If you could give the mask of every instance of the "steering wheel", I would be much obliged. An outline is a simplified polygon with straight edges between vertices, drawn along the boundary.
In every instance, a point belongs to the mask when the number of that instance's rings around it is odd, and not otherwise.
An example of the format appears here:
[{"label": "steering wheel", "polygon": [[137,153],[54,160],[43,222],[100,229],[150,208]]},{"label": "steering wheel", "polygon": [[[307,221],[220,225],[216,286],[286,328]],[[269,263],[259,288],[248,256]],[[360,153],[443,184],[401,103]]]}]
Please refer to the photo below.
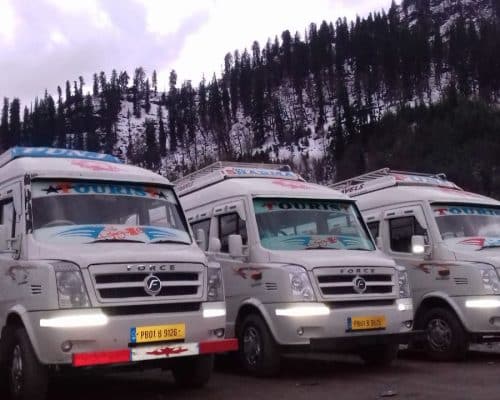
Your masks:
[{"label": "steering wheel", "polygon": [[42,228],[48,228],[57,226],[74,225],[76,223],[70,220],[62,219],[58,219],[60,220],[54,220],[42,226]]}]

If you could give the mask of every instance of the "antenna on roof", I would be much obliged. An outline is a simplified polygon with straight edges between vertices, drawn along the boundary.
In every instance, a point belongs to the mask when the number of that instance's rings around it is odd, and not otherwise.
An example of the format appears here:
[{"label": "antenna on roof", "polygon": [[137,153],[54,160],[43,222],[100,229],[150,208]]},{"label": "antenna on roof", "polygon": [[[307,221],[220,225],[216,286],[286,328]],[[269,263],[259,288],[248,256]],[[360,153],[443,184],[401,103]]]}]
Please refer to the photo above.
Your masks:
[{"label": "antenna on roof", "polygon": [[183,177],[174,182],[175,188],[179,196],[183,196],[200,189],[222,181],[226,179],[243,178],[270,178],[303,181],[305,180],[299,175],[294,173],[289,165],[254,163],[224,162],[219,161],[194,172]]},{"label": "antenna on roof", "polygon": [[452,182],[448,181],[445,173],[434,174],[430,174],[392,170],[388,168],[383,168],[335,183],[329,187],[340,191],[352,197],[362,194],[394,186],[428,186],[441,187],[458,190],[463,190]]}]

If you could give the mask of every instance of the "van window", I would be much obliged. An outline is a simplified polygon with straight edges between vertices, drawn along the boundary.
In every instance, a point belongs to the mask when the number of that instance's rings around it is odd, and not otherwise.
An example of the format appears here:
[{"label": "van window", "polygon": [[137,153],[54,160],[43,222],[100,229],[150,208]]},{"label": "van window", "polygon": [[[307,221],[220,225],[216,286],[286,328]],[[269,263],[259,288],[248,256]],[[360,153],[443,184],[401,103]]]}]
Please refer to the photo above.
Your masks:
[{"label": "van window", "polygon": [[207,251],[208,249],[208,241],[210,230],[210,219],[205,219],[191,224],[191,227],[196,238],[197,238],[197,231],[200,229],[204,231],[206,240],[205,246],[206,247],[201,250]]},{"label": "van window", "polygon": [[228,252],[228,239],[230,235],[238,234],[242,236],[242,241],[245,246],[247,243],[247,236],[246,223],[240,217],[237,213],[228,214],[219,216],[219,238],[221,242],[221,252]]},{"label": "van window", "polygon": [[1,221],[2,225],[5,225],[10,233],[10,237],[15,237],[15,212],[12,198],[10,199],[0,203],[1,209]]},{"label": "van window", "polygon": [[414,216],[409,216],[407,217],[394,218],[389,220],[390,234],[390,240],[391,250],[395,252],[411,253],[411,237],[414,235],[422,235],[426,236],[426,230],[422,227]]},{"label": "van window", "polygon": [[372,221],[374,222],[367,223],[367,225],[370,231],[373,238],[376,239],[379,235],[380,222],[378,221]]}]

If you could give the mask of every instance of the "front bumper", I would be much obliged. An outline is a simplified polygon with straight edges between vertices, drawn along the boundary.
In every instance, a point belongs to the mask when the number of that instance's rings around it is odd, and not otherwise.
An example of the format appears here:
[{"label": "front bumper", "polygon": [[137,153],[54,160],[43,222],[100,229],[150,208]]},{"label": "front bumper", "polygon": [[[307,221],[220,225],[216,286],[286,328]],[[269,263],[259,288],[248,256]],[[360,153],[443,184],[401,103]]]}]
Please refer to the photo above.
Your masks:
[{"label": "front bumper", "polygon": [[496,338],[496,341],[500,341],[500,296],[490,295],[486,296],[473,296],[453,297],[454,302],[458,307],[462,315],[461,318],[465,328],[470,333],[473,340],[483,341],[483,337]]},{"label": "front bumper", "polygon": [[408,344],[413,340],[418,340],[419,338],[424,336],[422,331],[410,331],[410,332],[391,334],[381,334],[360,336],[355,338],[347,337],[320,339],[311,339],[310,344],[310,350],[319,352],[324,351],[350,351],[358,349],[361,347],[379,346],[393,344]]},{"label": "front bumper", "polygon": [[[354,343],[361,338],[371,336],[381,337],[390,335],[409,334],[412,328],[413,316],[412,299],[399,299],[388,305],[371,305],[367,301],[367,305],[352,307],[331,307],[328,315],[300,316],[282,316],[280,310],[293,308],[297,306],[302,307],[307,304],[300,305],[296,303],[288,304],[276,303],[264,305],[269,321],[270,328],[277,343],[283,346],[297,345],[301,346],[310,345],[319,339],[330,339],[350,341]],[[349,329],[348,320],[353,317],[380,316],[385,317],[386,324],[385,328],[378,330],[367,330],[353,331]],[[313,306],[322,303],[309,303]]]},{"label": "front bumper", "polygon": [[[100,365],[102,364],[117,363],[221,352],[234,350],[235,343],[219,337],[221,329],[225,328],[225,316],[208,317],[204,318],[203,310],[209,310],[225,309],[225,303],[203,303],[200,311],[186,312],[109,316],[106,323],[99,326],[80,326],[76,327],[60,326],[40,326],[46,325],[48,321],[56,321],[62,318],[86,317],[100,313],[99,309],[62,310],[50,311],[27,312],[23,318],[35,351],[40,361],[44,364]],[[131,329],[137,327],[178,324],[185,323],[185,337],[182,343],[161,342],[141,344],[131,344]]]}]

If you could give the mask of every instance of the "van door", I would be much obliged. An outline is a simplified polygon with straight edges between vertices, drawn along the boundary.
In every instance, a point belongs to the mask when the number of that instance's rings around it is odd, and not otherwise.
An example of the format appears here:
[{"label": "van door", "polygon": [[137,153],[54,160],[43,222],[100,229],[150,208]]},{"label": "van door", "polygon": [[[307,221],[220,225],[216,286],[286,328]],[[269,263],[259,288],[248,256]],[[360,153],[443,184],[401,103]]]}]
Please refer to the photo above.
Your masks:
[{"label": "van door", "polygon": [[397,264],[407,267],[413,292],[413,296],[416,301],[435,284],[434,280],[428,268],[424,265],[425,259],[425,255],[412,253],[411,239],[413,235],[423,235],[426,239],[427,244],[431,246],[431,239],[429,233],[428,224],[423,209],[421,205],[410,205],[404,207],[386,210],[383,214],[383,226],[379,234],[383,239],[383,247],[385,252],[395,260]]},{"label": "van door", "polygon": [[0,245],[0,327],[4,325],[6,309],[24,295],[24,286],[28,284],[28,273],[19,265],[20,249],[20,243],[22,232],[22,218],[21,185],[18,183],[6,187],[0,188],[0,224],[1,228],[4,232],[4,239]]}]

